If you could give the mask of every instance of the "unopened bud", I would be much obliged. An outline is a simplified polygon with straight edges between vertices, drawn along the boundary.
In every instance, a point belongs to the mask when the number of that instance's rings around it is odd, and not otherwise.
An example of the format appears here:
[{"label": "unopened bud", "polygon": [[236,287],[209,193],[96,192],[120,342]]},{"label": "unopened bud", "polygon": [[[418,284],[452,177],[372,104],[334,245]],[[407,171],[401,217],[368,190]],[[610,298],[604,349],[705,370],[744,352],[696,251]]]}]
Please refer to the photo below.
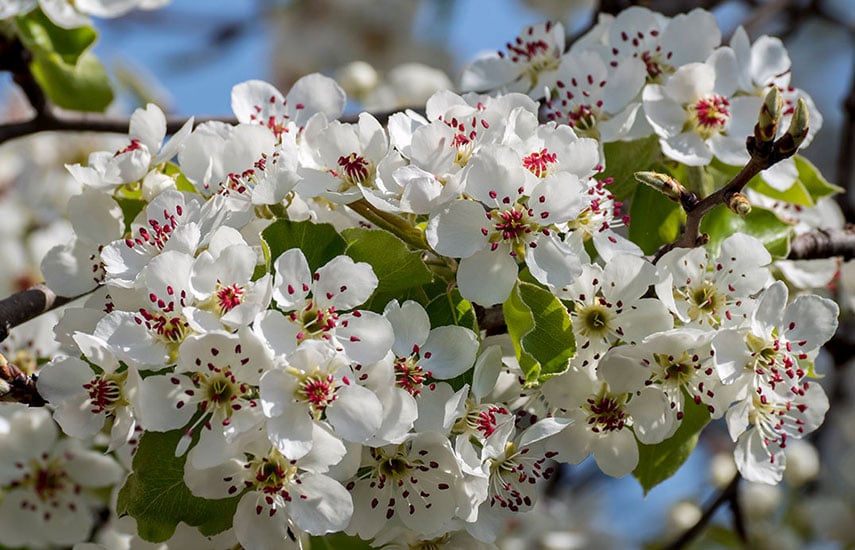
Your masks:
[{"label": "unopened bud", "polygon": [[751,212],[752,208],[750,202],[746,196],[740,193],[735,193],[730,196],[727,202],[728,208],[740,216],[746,216]]},{"label": "unopened bud", "polygon": [[635,180],[649,186],[664,194],[672,200],[679,202],[684,195],[688,192],[679,181],[669,175],[650,171],[634,172]]},{"label": "unopened bud", "polygon": [[774,140],[776,136],[783,106],[783,99],[777,87],[773,86],[767,94],[761,107],[757,125],[755,127],[755,137],[760,142],[770,142]]},{"label": "unopened bud", "polygon": [[785,158],[793,155],[798,149],[804,141],[807,136],[809,128],[809,113],[806,102],[800,97],[797,102],[786,134],[775,144],[780,155]]}]

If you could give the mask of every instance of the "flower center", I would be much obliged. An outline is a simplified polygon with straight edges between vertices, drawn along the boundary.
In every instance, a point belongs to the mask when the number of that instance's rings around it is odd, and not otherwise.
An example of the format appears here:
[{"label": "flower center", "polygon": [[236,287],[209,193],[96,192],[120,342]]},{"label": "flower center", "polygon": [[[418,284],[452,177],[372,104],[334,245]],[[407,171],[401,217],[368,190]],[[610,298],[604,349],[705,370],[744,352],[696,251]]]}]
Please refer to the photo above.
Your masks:
[{"label": "flower center", "polygon": [[332,403],[337,397],[335,393],[336,389],[335,381],[332,374],[325,374],[318,371],[312,374],[301,374],[300,381],[295,391],[295,398],[302,403],[308,404],[315,418],[319,419],[328,405]]},{"label": "flower center", "polygon": [[222,315],[230,311],[242,303],[245,291],[242,287],[235,283],[227,286],[223,286],[218,282],[216,286],[216,300],[219,313]]},{"label": "flower center", "polygon": [[529,236],[541,228],[532,220],[532,210],[516,202],[514,205],[506,209],[495,209],[486,214],[493,225],[493,231],[482,227],[482,234],[488,237],[492,251],[498,250],[500,242],[506,242],[511,248],[510,254],[521,259],[525,258],[525,249]]},{"label": "flower center", "polygon": [[316,338],[329,339],[328,333],[336,328],[337,324],[338,315],[333,307],[325,309],[315,309],[313,301],[309,301],[303,310],[291,312],[288,317],[292,322],[299,323],[304,328],[297,335],[298,342],[302,342],[305,338]]},{"label": "flower center", "polygon": [[137,150],[139,150],[143,147],[139,139],[132,139],[128,146],[115,152],[114,157],[118,157],[120,155]]},{"label": "flower center", "polygon": [[343,183],[339,191],[345,191],[359,184],[363,184],[370,179],[373,172],[373,168],[368,160],[354,152],[346,156],[340,156],[337,162],[341,169],[341,178]]},{"label": "flower center", "polygon": [[721,293],[713,282],[705,279],[700,285],[690,289],[687,298],[689,305],[688,316],[694,321],[700,320],[705,321],[713,327],[719,324],[719,314],[726,304],[726,296]]},{"label": "flower center", "polygon": [[648,83],[662,83],[665,76],[675,72],[675,69],[668,61],[672,55],[671,51],[665,54],[658,45],[654,51],[645,51],[640,54],[640,58],[646,67]]},{"label": "flower center", "polygon": [[110,374],[93,378],[90,382],[83,384],[83,388],[87,390],[92,406],[91,412],[94,414],[99,414],[103,412],[113,412],[117,407],[128,404],[123,397],[122,387],[123,383],[127,376],[127,372],[120,374]]},{"label": "flower center", "polygon": [[[430,371],[425,371],[418,363],[420,359],[418,352],[418,347],[414,345],[414,354],[407,358],[396,358],[394,366],[396,385],[409,393],[413,396],[418,396],[421,392],[421,388],[431,375]],[[430,358],[430,352],[425,352],[425,358]]]},{"label": "flower center", "polygon": [[716,95],[712,95],[699,99],[696,103],[692,104],[687,107],[689,118],[687,125],[704,139],[708,139],[715,135],[724,133],[726,124],[730,116],[729,109],[730,104],[726,97]]},{"label": "flower center", "polygon": [[589,412],[587,423],[591,426],[591,430],[596,433],[604,432],[617,431],[623,429],[627,424],[627,415],[624,410],[624,406],[626,402],[626,393],[619,396],[614,396],[606,392],[604,388],[599,395],[590,397],[586,401],[585,407]]},{"label": "flower center", "polygon": [[600,303],[594,303],[585,306],[578,311],[576,315],[578,322],[579,332],[588,339],[606,339],[610,332],[611,322],[614,316],[612,312],[607,307]]},{"label": "flower center", "polygon": [[548,175],[549,167],[557,162],[557,155],[553,153],[549,153],[547,149],[543,147],[540,151],[534,152],[522,159],[523,166],[538,178],[543,178]]}]

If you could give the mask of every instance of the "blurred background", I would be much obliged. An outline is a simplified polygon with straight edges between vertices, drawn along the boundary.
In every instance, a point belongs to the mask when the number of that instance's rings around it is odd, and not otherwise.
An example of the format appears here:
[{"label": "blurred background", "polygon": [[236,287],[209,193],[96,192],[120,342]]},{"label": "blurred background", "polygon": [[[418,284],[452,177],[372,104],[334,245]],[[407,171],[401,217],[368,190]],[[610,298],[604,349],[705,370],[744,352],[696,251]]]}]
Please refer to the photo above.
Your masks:
[{"label": "blurred background", "polygon": [[[792,60],[793,84],[809,92],[824,117],[822,130],[805,153],[830,181],[850,190],[855,184],[852,165],[855,160],[855,0],[652,0],[634,3],[627,0],[175,0],[164,9],[95,22],[101,35],[95,53],[110,69],[119,94],[112,110],[125,114],[148,101],[155,101],[173,115],[230,116],[230,87],[247,79],[264,79],[285,91],[302,75],[319,71],[339,79],[352,99],[348,109],[389,110],[422,104],[435,89],[455,86],[463,65],[481,52],[501,49],[527,25],[548,19],[562,21],[571,41],[588,30],[602,13],[614,14],[631,4],[642,5],[670,16],[700,6],[715,13],[726,43],[739,24],[745,27],[753,41],[763,33],[782,37]],[[742,523],[732,521],[731,508],[723,506],[713,518],[713,525],[693,544],[699,548],[739,548],[745,536],[751,548],[855,548],[855,369],[847,368],[853,350],[845,333],[818,362],[832,405],[826,425],[804,444],[791,446],[786,481],[777,487],[740,484],[737,501]],[[504,548],[658,547],[667,544],[699,519],[703,508],[733,478],[732,445],[723,425],[705,430],[696,452],[674,477],[644,496],[632,476],[617,480],[603,476],[592,462],[564,470],[538,511],[512,527]],[[45,135],[0,145],[0,290],[4,296],[39,280],[39,255],[69,231],[61,216],[68,196],[75,191],[71,182],[46,189],[44,180],[67,181],[62,164],[84,161],[89,150],[109,148],[103,135],[71,140]],[[26,104],[8,78],[0,79],[0,119],[15,120],[28,117]]]}]

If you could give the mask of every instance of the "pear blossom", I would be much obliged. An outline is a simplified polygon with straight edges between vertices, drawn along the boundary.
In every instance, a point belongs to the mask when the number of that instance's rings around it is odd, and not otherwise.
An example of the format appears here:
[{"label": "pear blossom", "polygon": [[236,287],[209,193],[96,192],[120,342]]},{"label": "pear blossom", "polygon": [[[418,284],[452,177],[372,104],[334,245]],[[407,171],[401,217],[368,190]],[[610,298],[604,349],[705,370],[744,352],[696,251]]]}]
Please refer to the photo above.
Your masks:
[{"label": "pear blossom", "polygon": [[74,165],[66,165],[67,169],[75,179],[85,186],[103,191],[113,191],[117,186],[132,183],[143,179],[153,167],[172,159],[190,134],[193,126],[192,116],[166,144],[162,146],[166,133],[166,117],[157,105],[150,103],[145,107],[137,109],[131,117],[129,129],[129,144],[113,153],[102,151],[89,154],[88,166]]},{"label": "pear blossom", "polygon": [[277,356],[284,356],[295,350],[298,344],[309,339],[319,339],[345,351],[348,357],[359,363],[372,363],[384,357],[392,345],[394,334],[390,323],[380,315],[369,311],[356,310],[349,313],[340,313],[354,308],[368,299],[376,287],[378,279],[369,264],[354,262],[346,256],[338,256],[312,274],[304,255],[299,249],[289,249],[274,261],[275,276],[273,286],[273,298],[284,314],[275,310],[268,310],[259,315],[253,327]]},{"label": "pear blossom", "polygon": [[462,89],[481,92],[496,90],[527,93],[534,99],[543,98],[544,90],[554,82],[553,74],[558,67],[564,51],[565,32],[562,23],[547,22],[526,27],[514,41],[507,43],[507,53],[500,51],[493,55],[477,59],[464,69],[461,79]]},{"label": "pear blossom", "polygon": [[670,250],[662,256],[657,264],[660,279],[655,286],[657,296],[682,323],[703,327],[716,328],[736,325],[745,320],[755,305],[752,297],[766,285],[770,276],[767,266],[771,261],[771,257],[759,240],[748,235],[736,233],[722,241],[719,254],[716,258],[702,248]]},{"label": "pear blossom", "polygon": [[107,280],[114,285],[128,288],[134,286],[140,273],[154,257],[170,250],[194,255],[202,237],[199,225],[200,205],[194,197],[175,190],[166,190],[147,205],[145,211],[141,212],[131,225],[131,236],[125,239],[112,242],[101,251],[101,255]]},{"label": "pear blossom", "polygon": [[716,50],[704,63],[696,62],[681,66],[662,84],[650,84],[643,89],[643,100],[645,115],[659,137],[663,153],[670,158],[691,166],[701,166],[711,163],[713,156],[728,164],[742,165],[749,159],[744,140],[752,133],[762,101],[761,97],[735,96],[738,80],[736,56],[732,49],[723,47]]},{"label": "pear blossom", "polygon": [[46,409],[17,409],[8,417],[9,431],[0,437],[0,487],[5,492],[0,507],[0,543],[13,547],[55,545],[67,546],[87,539],[94,525],[95,517],[94,510],[103,505],[91,490],[110,486],[120,481],[124,473],[123,468],[109,456],[86,448],[81,440],[73,439],[59,439],[57,428]]},{"label": "pear blossom", "polygon": [[244,547],[264,549],[302,548],[300,541],[303,534],[321,535],[342,530],[347,526],[354,508],[350,493],[339,482],[319,471],[315,464],[317,457],[307,457],[301,460],[286,459],[262,437],[249,433],[241,445],[245,451],[238,456],[230,457],[219,464],[206,468],[194,468],[189,461],[185,464],[184,479],[191,491],[198,496],[210,499],[219,499],[241,495],[234,518],[234,529],[238,540]]},{"label": "pear blossom", "polygon": [[[600,258],[607,263],[615,257],[622,254],[642,256],[643,252],[640,247],[628,239],[618,231],[629,223],[629,216],[622,213],[623,203],[617,200],[608,187],[614,181],[610,178],[601,179],[589,178],[583,196],[584,209],[576,218],[567,222],[567,228],[571,230],[565,237],[565,242],[582,256],[585,243],[590,241]],[[588,255],[586,251],[583,257]]]},{"label": "pear blossom", "polygon": [[592,453],[601,471],[613,477],[622,477],[635,469],[638,462],[638,443],[653,444],[661,442],[673,432],[672,417],[669,413],[670,404],[662,391],[652,388],[642,388],[631,393],[613,390],[607,383],[589,370],[579,371],[572,369],[563,374],[545,381],[542,389],[544,397],[555,411],[555,417],[564,419],[569,424],[550,440],[551,449],[558,453],[557,460],[577,464]]},{"label": "pear blossom", "polygon": [[[272,367],[272,358],[249,329],[244,327],[238,334],[212,332],[200,335],[191,335],[181,344],[176,368],[173,373],[146,377],[140,385],[138,412],[141,424],[146,430],[162,432],[185,427],[185,433],[176,450],[176,456],[186,451],[197,428],[204,425],[199,444],[207,447],[206,460],[212,460],[213,446],[218,444],[220,452],[235,435],[262,423],[261,408],[258,401],[257,388],[261,375]],[[200,412],[194,425],[188,426],[191,419]]]},{"label": "pear blossom", "polygon": [[661,84],[680,67],[689,63],[705,61],[721,41],[721,32],[714,16],[708,11],[698,8],[669,19],[640,6],[632,6],[620,12],[608,25],[606,29],[600,29],[602,42],[598,46],[612,55],[611,67],[618,67],[627,59],[639,60],[645,64],[647,83]]},{"label": "pear blossom", "polygon": [[351,522],[345,532],[357,535],[364,539],[372,538],[389,522],[399,522],[412,531],[424,535],[433,536],[438,532],[445,533],[444,527],[457,514],[459,497],[456,487],[462,475],[458,462],[447,438],[438,432],[415,434],[403,444],[366,449],[363,455],[362,467],[367,469],[367,473],[346,484],[356,502],[364,504],[355,508]]},{"label": "pear blossom", "polygon": [[645,65],[641,61],[631,58],[623,60],[615,69],[611,69],[596,50],[586,50],[563,58],[556,74],[556,81],[546,101],[546,119],[570,126],[580,135],[594,138],[606,143],[619,140],[628,133],[634,122],[641,105],[638,97],[646,77]]},{"label": "pear blossom", "polygon": [[[556,225],[564,223],[580,213],[582,184],[570,172],[561,172],[546,178],[531,189],[525,189],[525,169],[520,163],[512,161],[519,156],[508,148],[495,148],[490,155],[484,152],[472,161],[467,181],[467,192],[480,201],[458,200],[431,216],[426,233],[427,241],[438,254],[461,259],[457,274],[457,280],[462,296],[484,305],[492,305],[507,300],[516,279],[517,260],[523,260],[539,281],[556,286],[562,286],[570,282],[580,272],[580,260],[557,236]],[[489,274],[485,282],[483,274]]]},{"label": "pear blossom", "polygon": [[788,437],[800,438],[818,428],[829,405],[822,387],[808,380],[812,367],[811,358],[822,344],[832,337],[837,327],[838,306],[830,300],[813,295],[802,296],[787,305],[788,292],[783,282],[778,281],[764,291],[750,320],[744,327],[720,330],[712,340],[716,370],[725,383],[737,384],[741,391],[736,397],[737,401],[727,412],[728,427],[732,438],[738,443],[735,458],[740,471],[747,479],[770,483],[780,481],[783,470],[783,452]]},{"label": "pear blossom", "polygon": [[359,384],[357,376],[344,355],[336,352],[322,342],[307,340],[274,369],[264,374],[260,381],[260,401],[265,415],[267,432],[271,442],[283,455],[291,459],[298,459],[312,450],[312,435],[316,423],[328,422],[336,436],[345,440],[360,443],[371,439],[381,427],[384,414],[383,405],[378,397],[369,389]]},{"label": "pear blossom", "polygon": [[54,417],[65,433],[75,438],[86,439],[101,431],[107,421],[111,421],[110,451],[127,443],[133,435],[136,425],[133,406],[141,379],[137,370],[132,367],[120,370],[120,363],[103,340],[84,333],[76,333],[74,337],[87,359],[99,367],[102,371],[96,374],[87,362],[75,357],[58,356],[40,370],[37,384],[40,394],[50,403],[55,404]]},{"label": "pear blossom", "polygon": [[673,324],[671,318],[661,301],[651,298],[643,298],[649,286],[654,282],[655,268],[645,259],[633,256],[618,256],[603,268],[596,265],[584,265],[582,274],[575,282],[552,291],[561,299],[571,303],[570,315],[578,351],[571,361],[578,368],[594,365],[609,348],[617,344],[639,342],[648,334],[671,329]]}]

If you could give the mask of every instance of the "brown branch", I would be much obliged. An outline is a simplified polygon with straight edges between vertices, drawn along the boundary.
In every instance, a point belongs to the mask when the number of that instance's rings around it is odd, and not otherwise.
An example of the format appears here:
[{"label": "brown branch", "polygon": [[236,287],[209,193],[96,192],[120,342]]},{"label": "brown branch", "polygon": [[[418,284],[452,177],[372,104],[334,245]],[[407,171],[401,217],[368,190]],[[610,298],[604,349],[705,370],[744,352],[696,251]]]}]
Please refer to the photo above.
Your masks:
[{"label": "brown branch", "polygon": [[676,550],[688,547],[700,534],[721,506],[729,503],[733,517],[734,528],[743,544],[747,542],[747,531],[741,511],[738,495],[738,486],[741,478],[738,473],[733,479],[705,508],[701,516],[696,523],[670,544],[664,546],[665,550]]},{"label": "brown branch", "polygon": [[36,377],[34,374],[28,375],[16,366],[8,362],[0,354],[0,402],[11,402],[22,403],[32,407],[39,407],[44,406],[46,402],[36,389]]},{"label": "brown branch", "polygon": [[37,316],[66,304],[79,297],[64,297],[58,296],[44,284],[38,284],[30,288],[12,295],[0,302],[0,341],[5,340],[11,329]]},{"label": "brown branch", "polygon": [[793,240],[787,259],[815,259],[835,257],[840,257],[844,260],[855,258],[855,225],[849,224],[843,228],[833,229],[817,229],[811,232],[800,235]]}]

